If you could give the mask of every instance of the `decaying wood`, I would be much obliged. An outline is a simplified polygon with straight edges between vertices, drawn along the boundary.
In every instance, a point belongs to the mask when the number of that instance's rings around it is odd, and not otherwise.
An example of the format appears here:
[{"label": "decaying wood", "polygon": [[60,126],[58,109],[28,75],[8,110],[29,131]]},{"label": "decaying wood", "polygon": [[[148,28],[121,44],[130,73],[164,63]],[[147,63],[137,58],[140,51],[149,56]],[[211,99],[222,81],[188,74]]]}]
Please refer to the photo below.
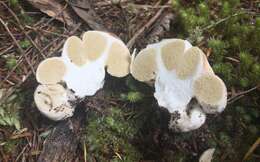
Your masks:
[{"label": "decaying wood", "polygon": [[[150,43],[154,43],[155,42],[150,40],[152,39],[156,39],[158,35],[162,35],[165,31],[164,27],[162,26],[169,26],[164,24],[170,24],[170,18],[171,20],[173,16],[171,15],[165,15],[163,14],[166,9],[167,8],[160,8],[156,13],[143,27],[138,30],[132,38],[128,41],[127,46],[131,49],[137,41],[138,40],[143,36],[145,36],[145,39],[142,40],[142,43],[146,44],[145,46]],[[159,5],[161,3],[157,3],[155,6],[155,7]],[[165,4],[170,4],[170,1],[169,1]],[[146,31],[151,31],[150,33]],[[155,38],[152,37],[156,36],[155,37]],[[157,21],[160,20],[162,21]]]},{"label": "decaying wood", "polygon": [[170,13],[169,13],[162,15],[155,24],[150,32],[149,31],[148,38],[146,40],[146,44],[150,44],[160,41],[160,38],[161,40],[168,31],[169,33],[170,27],[170,23],[175,20],[173,19],[175,18],[174,14]]},{"label": "decaying wood", "polygon": [[86,125],[86,121],[85,121],[87,114],[88,107],[89,108],[94,108],[91,106],[95,105],[99,108],[107,107],[109,104],[103,101],[104,96],[104,92],[105,91],[101,90],[94,95],[96,96],[86,98],[76,109],[73,117],[64,121],[61,121],[52,131],[48,136],[44,143],[38,162],[64,162],[62,161],[71,162],[76,161],[77,157],[79,156],[77,153],[78,148],[82,134]]},{"label": "decaying wood", "polygon": [[56,126],[51,132],[50,134],[45,141],[43,147],[43,149],[38,160],[38,162],[55,162],[68,161],[66,162],[74,161],[76,158],[76,152],[80,142],[80,131],[84,124],[85,115],[84,111],[80,113],[76,113],[74,118],[63,121]]}]

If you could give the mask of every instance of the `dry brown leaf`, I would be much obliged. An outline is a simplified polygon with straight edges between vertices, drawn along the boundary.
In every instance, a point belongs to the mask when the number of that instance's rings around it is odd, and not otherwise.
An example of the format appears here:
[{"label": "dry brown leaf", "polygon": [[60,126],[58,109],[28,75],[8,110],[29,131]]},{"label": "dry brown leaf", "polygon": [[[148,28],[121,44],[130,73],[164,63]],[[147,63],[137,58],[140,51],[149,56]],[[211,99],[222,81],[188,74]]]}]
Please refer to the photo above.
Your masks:
[{"label": "dry brown leaf", "polygon": [[73,20],[72,15],[66,5],[61,4],[59,1],[51,0],[26,0],[31,4],[36,8],[37,8],[41,11],[49,16],[54,18],[62,22],[67,24],[69,26],[74,26],[75,24]]},{"label": "dry brown leaf", "polygon": [[101,18],[97,15],[90,3],[89,0],[70,0],[69,3],[74,11],[75,11],[77,15],[85,21],[92,29],[97,30],[103,31],[107,31],[107,30],[103,24],[103,22]]}]

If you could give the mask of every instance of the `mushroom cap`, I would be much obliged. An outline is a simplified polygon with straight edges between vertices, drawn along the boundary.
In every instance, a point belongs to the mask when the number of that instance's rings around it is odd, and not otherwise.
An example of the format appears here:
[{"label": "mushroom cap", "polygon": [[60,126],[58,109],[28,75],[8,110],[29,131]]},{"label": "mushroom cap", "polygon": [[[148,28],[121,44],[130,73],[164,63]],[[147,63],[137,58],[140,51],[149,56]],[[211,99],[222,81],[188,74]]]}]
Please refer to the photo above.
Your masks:
[{"label": "mushroom cap", "polygon": [[39,85],[36,89],[34,95],[34,100],[36,104],[36,105],[40,112],[49,118],[56,121],[58,120],[62,120],[73,115],[74,109],[74,108],[69,102],[69,97],[64,87],[58,84],[53,84],[51,85]]},{"label": "mushroom cap", "polygon": [[48,58],[42,61],[39,65],[36,71],[36,79],[39,83],[44,84],[55,84],[61,81],[65,75],[67,71],[67,69],[62,59],[58,57],[51,57],[53,58]]},{"label": "mushroom cap", "polygon": [[[196,129],[204,123],[206,117],[204,113],[215,113],[223,111],[226,105],[226,88],[224,82],[218,77],[214,73],[209,63],[205,54],[197,47],[193,47],[188,41],[179,39],[168,39],[157,43],[149,45],[144,49],[139,52],[137,56],[134,55],[132,59],[130,71],[134,78],[143,82],[148,82],[155,79],[154,85],[155,87],[155,91],[154,95],[159,105],[169,110],[170,113],[178,112],[182,116],[177,122],[181,124],[172,123],[181,131],[189,131],[193,129]],[[193,97],[196,98],[203,109],[197,108],[193,108],[189,111],[194,114],[187,115],[187,108]],[[198,115],[202,116],[199,119]],[[209,75],[211,77],[205,77]]]}]

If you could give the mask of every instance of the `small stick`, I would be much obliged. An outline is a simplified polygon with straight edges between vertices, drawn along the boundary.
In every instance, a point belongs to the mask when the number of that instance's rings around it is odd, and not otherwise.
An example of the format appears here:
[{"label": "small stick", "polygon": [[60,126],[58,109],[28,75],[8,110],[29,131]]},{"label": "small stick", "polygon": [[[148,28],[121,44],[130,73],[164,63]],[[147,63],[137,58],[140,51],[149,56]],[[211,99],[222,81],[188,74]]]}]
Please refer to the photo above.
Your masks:
[{"label": "small stick", "polygon": [[233,102],[239,98],[243,97],[244,95],[249,93],[259,88],[260,86],[259,84],[258,86],[256,86],[248,90],[238,93],[234,96],[229,98],[228,101],[229,104]]},{"label": "small stick", "polygon": [[[156,21],[165,9],[166,8],[160,8],[154,16],[144,25],[141,29],[137,31],[133,37],[128,41],[127,46],[128,48],[132,48],[132,47],[139,36],[148,28]],[[172,1],[168,1],[167,4],[168,4]],[[159,5],[158,3],[154,6],[158,6]]]},{"label": "small stick", "polygon": [[260,144],[260,137],[258,137],[258,138],[255,142],[250,148],[246,154],[245,155],[243,159],[244,162],[247,158],[248,160],[248,158]]},{"label": "small stick", "polygon": [[61,34],[54,32],[46,30],[39,28],[34,28],[30,26],[26,25],[25,27],[32,30],[37,32],[38,30],[46,33],[51,34],[58,36],[60,36],[66,38],[69,36],[62,34]]},{"label": "small stick", "polygon": [[0,53],[0,56],[4,55],[6,52],[13,48],[13,45],[11,45],[11,46],[7,48]]}]

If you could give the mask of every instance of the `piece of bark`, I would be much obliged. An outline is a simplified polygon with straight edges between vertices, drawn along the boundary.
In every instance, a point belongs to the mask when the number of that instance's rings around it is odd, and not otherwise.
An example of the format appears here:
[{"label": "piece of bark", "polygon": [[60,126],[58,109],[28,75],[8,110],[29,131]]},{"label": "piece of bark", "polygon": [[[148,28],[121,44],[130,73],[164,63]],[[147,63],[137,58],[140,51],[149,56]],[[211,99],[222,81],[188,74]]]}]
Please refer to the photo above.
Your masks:
[{"label": "piece of bark", "polygon": [[170,31],[170,27],[171,23],[175,20],[175,15],[172,13],[171,12],[169,13],[165,12],[167,13],[162,14],[154,24],[152,25],[150,29],[143,33],[141,37],[137,39],[136,43],[136,47],[139,49],[143,48],[149,44],[155,43],[159,41]]},{"label": "piece of bark", "polygon": [[69,26],[73,26],[75,25],[75,21],[73,18],[72,14],[69,9],[64,5],[58,1],[50,0],[27,0],[29,3],[33,5],[33,6],[49,16],[54,18],[62,22],[67,24]]},{"label": "piece of bark", "polygon": [[[81,111],[81,112],[76,113],[74,117],[70,119],[63,121],[62,121],[52,130],[50,134],[45,141],[43,145],[43,149],[38,160],[38,162],[58,162],[65,161],[69,162],[74,161],[77,157],[77,156],[76,152],[79,145],[80,141],[81,128],[84,128],[85,124],[84,126],[85,113]],[[80,108],[78,109],[82,109],[84,108]]]},{"label": "piece of bark", "polygon": [[152,26],[152,29],[150,33],[149,31],[148,38],[146,41],[147,44],[150,44],[158,42],[159,40],[165,36],[168,31],[169,33],[170,27],[171,22],[175,19],[175,15],[174,14],[170,12],[171,13],[168,13],[164,15],[162,15],[160,19]]},{"label": "piece of bark", "polygon": [[104,31],[108,31],[104,25],[102,19],[97,15],[92,6],[89,0],[69,0],[69,3],[74,11],[75,11],[77,15],[85,21],[92,29],[97,30]]}]

